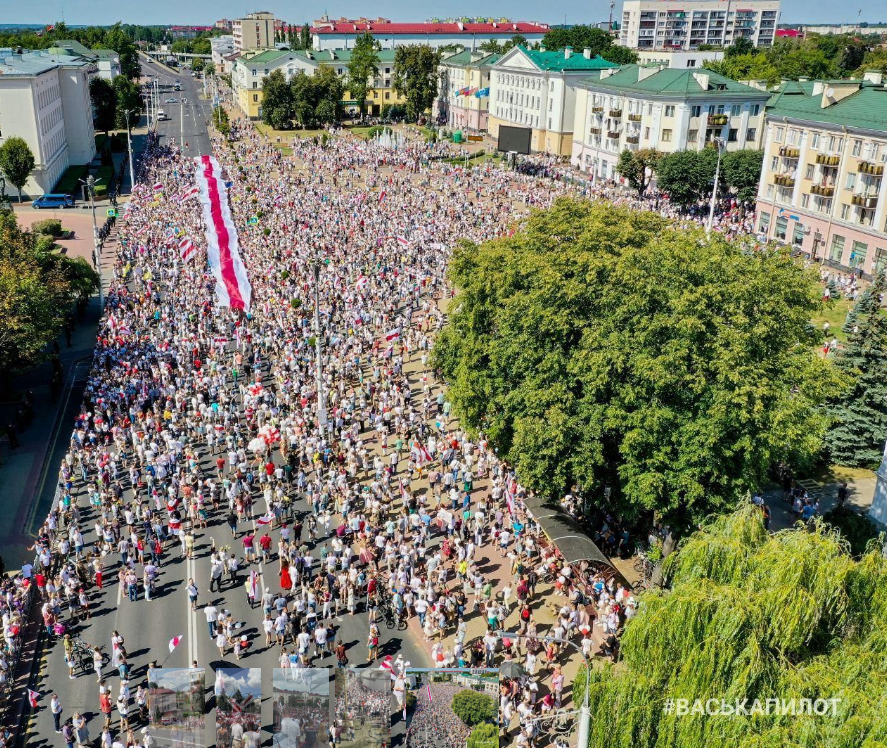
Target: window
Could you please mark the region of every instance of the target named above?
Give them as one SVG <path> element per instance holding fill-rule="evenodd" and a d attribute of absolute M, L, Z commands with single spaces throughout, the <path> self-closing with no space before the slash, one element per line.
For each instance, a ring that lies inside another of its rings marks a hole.
<path fill-rule="evenodd" d="M 390 98 L 390 92 L 385 92 L 385 100 L 389 100 Z"/>
<path fill-rule="evenodd" d="M 701 114 L 701 106 L 699 105 L 693 105 L 691 108 L 691 117 L 699 117 Z"/>
<path fill-rule="evenodd" d="M 384 72 L 386 73 L 384 74 L 389 74 L 390 72 L 390 68 L 386 67 Z"/>
<path fill-rule="evenodd" d="M 769 229 L 771 217 L 771 214 L 767 212 L 761 212 L 760 216 L 759 229 L 760 233 L 767 233 Z"/>
<path fill-rule="evenodd" d="M 690 68 L 695 68 L 696 66 L 696 60 L 691 58 L 692 59 L 688 59 L 687 63 L 687 67 Z"/>
<path fill-rule="evenodd" d="M 887 248 L 876 248 L 875 253 L 873 270 L 876 274 L 887 267 Z"/>
<path fill-rule="evenodd" d="M 771 156 L 770 171 L 772 172 L 776 172 L 778 168 L 779 160 L 777 156 L 773 156 L 772 158 Z"/>
<path fill-rule="evenodd" d="M 811 137 L 811 148 L 815 150 L 819 150 L 820 138 L 820 133 L 813 133 Z"/>
<path fill-rule="evenodd" d="M 802 193 L 801 198 L 801 208 L 808 208 L 810 200 L 810 195 L 806 193 Z"/>
<path fill-rule="evenodd" d="M 257 89 L 258 87 L 258 83 L 254 81 L 252 85 L 253 89 Z"/>
<path fill-rule="evenodd" d="M 734 117 L 739 116 L 741 112 L 741 105 L 737 104 L 735 104 L 731 106 L 731 108 L 730 115 Z"/>
<path fill-rule="evenodd" d="M 847 220 L 850 213 L 850 205 L 846 204 L 842 204 L 841 207 L 840 216 L 841 220 Z"/>
<path fill-rule="evenodd" d="M 650 137 L 650 129 L 649 127 L 645 127 L 644 137 L 645 139 L 649 139 Z"/>
<path fill-rule="evenodd" d="M 850 267 L 857 268 L 864 266 L 867 256 L 868 245 L 866 243 L 855 240 L 852 246 L 849 264 Z"/>
<path fill-rule="evenodd" d="M 854 139 L 852 145 L 852 156 L 857 157 L 860 155 L 862 147 L 862 140 Z"/>
<path fill-rule="evenodd" d="M 798 145 L 800 141 L 800 131 L 793 128 L 789 130 L 788 137 L 788 141 L 790 145 Z"/>
<path fill-rule="evenodd" d="M 792 244 L 798 246 L 802 246 L 804 242 L 804 227 L 802 223 L 796 222 L 794 227 L 793 234 Z"/>
<path fill-rule="evenodd" d="M 788 220 L 786 217 L 780 217 L 776 220 L 774 236 L 778 241 L 786 241 Z"/>
<path fill-rule="evenodd" d="M 253 96 L 253 102 L 258 102 L 258 96 L 259 95 L 255 94 Z"/>
<path fill-rule="evenodd" d="M 774 136 L 773 138 L 774 142 L 779 143 L 783 142 L 784 134 L 784 127 L 775 127 L 774 130 Z"/>
<path fill-rule="evenodd" d="M 662 129 L 662 142 L 671 142 L 672 136 L 672 129 Z"/>
<path fill-rule="evenodd" d="M 674 115 L 675 109 L 674 105 L 666 105 L 665 108 L 665 116 L 668 117 L 673 117 Z"/>
<path fill-rule="evenodd" d="M 845 188 L 851 190 L 854 188 L 856 179 L 856 173 L 848 172 L 846 179 L 846 183 Z"/>
<path fill-rule="evenodd" d="M 748 128 L 746 134 L 746 142 L 751 142 L 755 141 L 756 137 L 756 128 Z"/>
<path fill-rule="evenodd" d="M 738 138 L 738 129 L 734 128 L 730 128 L 728 132 L 728 136 L 727 141 L 733 143 L 737 142 Z"/>
<path fill-rule="evenodd" d="M 750 116 L 758 116 L 760 112 L 760 105 L 758 104 L 753 104 L 750 108 Z"/>
<path fill-rule="evenodd" d="M 843 254 L 845 242 L 845 237 L 838 235 L 833 235 L 830 253 L 830 259 L 835 262 L 841 262 Z"/>
<path fill-rule="evenodd" d="M 807 164 L 805 172 L 805 178 L 811 180 L 812 180 L 814 176 L 814 172 L 815 168 L 813 164 Z"/>
<path fill-rule="evenodd" d="M 698 139 L 698 129 L 692 129 L 688 131 L 688 142 L 696 142 Z"/>
<path fill-rule="evenodd" d="M 774 184 L 767 184 L 766 189 L 766 199 L 771 200 L 773 199 L 774 188 Z"/>

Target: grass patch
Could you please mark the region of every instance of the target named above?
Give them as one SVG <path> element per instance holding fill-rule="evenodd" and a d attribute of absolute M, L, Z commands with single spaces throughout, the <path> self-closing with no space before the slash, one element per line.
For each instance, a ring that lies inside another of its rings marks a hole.
<path fill-rule="evenodd" d="M 845 343 L 847 337 L 842 329 L 849 311 L 855 303 L 846 298 L 841 298 L 835 301 L 823 304 L 819 314 L 812 319 L 811 322 L 817 330 L 821 331 L 825 322 L 830 323 L 829 336 L 835 336 L 841 344 Z"/>
<path fill-rule="evenodd" d="M 103 133 L 95 135 L 95 145 L 97 153 L 102 153 L 104 149 L 108 143 L 109 139 L 107 135 Z"/>
<path fill-rule="evenodd" d="M 861 480 L 874 478 L 875 474 L 872 470 L 865 468 L 859 468 L 835 465 L 821 465 L 813 474 L 806 476 L 823 485 L 836 484 L 843 482 L 853 483 Z"/>
<path fill-rule="evenodd" d="M 103 165 L 98 168 L 95 175 L 96 184 L 95 191 L 96 197 L 106 196 L 109 188 L 113 182 L 115 173 L 113 165 Z"/>
<path fill-rule="evenodd" d="M 81 187 L 78 180 L 83 179 L 85 180 L 88 173 L 88 169 L 86 165 L 75 165 L 69 167 L 58 181 L 53 189 L 54 193 L 70 194 L 79 200 L 82 195 Z"/>
<path fill-rule="evenodd" d="M 256 122 L 255 126 L 260 133 L 273 140 L 279 137 L 282 140 L 291 140 L 295 138 L 303 138 L 319 136 L 326 130 L 320 129 L 304 129 L 282 130 L 277 130 L 261 122 Z"/>
<path fill-rule="evenodd" d="M 369 133 L 372 128 L 369 126 L 354 126 L 347 129 L 354 135 L 363 139 L 369 139 Z"/>

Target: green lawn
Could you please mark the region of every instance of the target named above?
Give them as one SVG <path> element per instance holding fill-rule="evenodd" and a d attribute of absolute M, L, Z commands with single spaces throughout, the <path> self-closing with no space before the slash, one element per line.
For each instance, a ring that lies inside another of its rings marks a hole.
<path fill-rule="evenodd" d="M 83 165 L 75 165 L 69 167 L 54 187 L 53 192 L 72 195 L 78 199 L 82 196 L 80 185 L 78 179 L 85 179 L 88 172 L 87 166 Z"/>
<path fill-rule="evenodd" d="M 823 324 L 827 321 L 830 325 L 829 332 L 830 336 L 835 336 L 841 344 L 846 343 L 846 335 L 842 330 L 847 314 L 853 303 L 846 298 L 841 298 L 835 301 L 823 304 L 819 314 L 810 321 L 820 332 L 823 328 Z"/>
<path fill-rule="evenodd" d="M 282 130 L 277 130 L 261 122 L 256 122 L 255 125 L 258 130 L 267 137 L 273 140 L 279 137 L 283 140 L 287 139 L 302 138 L 318 136 L 325 131 L 321 129 L 304 129 Z"/>

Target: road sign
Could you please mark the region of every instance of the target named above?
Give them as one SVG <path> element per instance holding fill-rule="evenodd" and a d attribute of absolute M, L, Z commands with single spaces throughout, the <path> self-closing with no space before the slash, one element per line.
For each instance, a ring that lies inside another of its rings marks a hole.
<path fill-rule="evenodd" d="M 248 221 L 248 225 L 257 225 L 259 221 L 258 217 L 256 216 L 252 216 Z"/>
<path fill-rule="evenodd" d="M 114 209 L 110 208 L 106 210 L 107 217 L 112 218 L 117 216 L 117 211 Z"/>

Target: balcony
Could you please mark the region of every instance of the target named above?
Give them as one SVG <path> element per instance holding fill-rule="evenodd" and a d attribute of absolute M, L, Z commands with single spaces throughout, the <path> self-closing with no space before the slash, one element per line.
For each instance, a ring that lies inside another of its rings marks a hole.
<path fill-rule="evenodd" d="M 609 117 L 618 119 L 621 118 L 622 114 L 622 110 L 620 109 L 613 109 L 609 110 Z"/>
<path fill-rule="evenodd" d="M 628 117 L 628 121 L 631 122 L 637 122 L 637 123 L 641 122 L 642 116 L 641 114 L 629 114 Z"/>
<path fill-rule="evenodd" d="M 800 149 L 796 147 L 788 146 L 784 146 L 779 149 L 779 155 L 782 157 L 795 159 L 799 158 L 800 154 Z"/>
<path fill-rule="evenodd" d="M 818 195 L 824 197 L 833 197 L 835 189 L 834 186 L 820 185 L 813 185 L 810 189 L 811 194 Z M 794 183 L 794 180 L 791 181 Z"/>
<path fill-rule="evenodd" d="M 617 131 L 609 131 L 608 134 L 608 138 L 615 140 L 618 140 L 620 137 L 620 133 Z"/>
<path fill-rule="evenodd" d="M 785 187 L 793 187 L 795 184 L 795 179 L 793 175 L 789 174 L 776 174 L 774 177 L 774 184 Z"/>
<path fill-rule="evenodd" d="M 601 133 L 601 128 L 590 128 L 589 132 L 590 132 L 591 135 L 600 135 Z"/>
<path fill-rule="evenodd" d="M 831 155 L 820 153 L 816 157 L 816 163 L 821 165 L 828 166 L 836 166 L 839 164 L 840 158 L 838 155 Z"/>
<path fill-rule="evenodd" d="M 604 107 L 600 106 L 593 106 L 591 109 L 592 113 L 603 113 L 604 109 Z"/>
<path fill-rule="evenodd" d="M 722 126 L 727 124 L 728 120 L 728 114 L 708 114 L 708 124 L 712 126 Z"/>
<path fill-rule="evenodd" d="M 868 161 L 861 161 L 858 168 L 860 173 L 878 176 L 884 175 L 884 164 L 878 164 Z"/>
<path fill-rule="evenodd" d="M 852 196 L 851 201 L 853 205 L 859 206 L 865 209 L 874 209 L 877 205 L 878 195 L 871 195 L 859 194 Z"/>
<path fill-rule="evenodd" d="M 626 143 L 635 145 L 639 143 L 639 135 L 633 135 L 625 137 L 625 141 Z"/>

